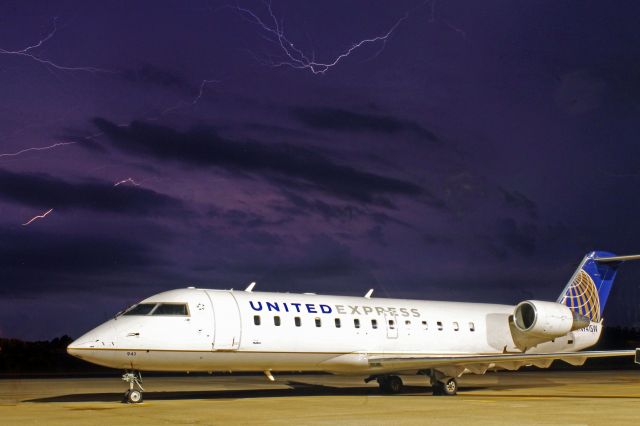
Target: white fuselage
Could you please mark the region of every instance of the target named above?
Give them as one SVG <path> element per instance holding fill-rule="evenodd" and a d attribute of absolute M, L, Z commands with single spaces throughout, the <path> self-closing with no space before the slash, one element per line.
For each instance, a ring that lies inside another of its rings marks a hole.
<path fill-rule="evenodd" d="M 521 352 L 514 344 L 509 325 L 514 306 L 504 305 L 318 295 L 217 290 L 189 288 L 164 292 L 145 299 L 142 303 L 182 303 L 188 306 L 187 315 L 120 315 L 80 337 L 68 347 L 69 353 L 90 362 L 114 368 L 148 371 L 325 371 L 344 374 L 366 374 L 370 370 L 369 357 L 384 355 L 406 355 L 435 356 Z M 527 352 L 578 351 L 594 344 L 600 335 L 600 324 L 595 324 L 596 331 L 577 330 L 552 341 L 540 344 Z"/>

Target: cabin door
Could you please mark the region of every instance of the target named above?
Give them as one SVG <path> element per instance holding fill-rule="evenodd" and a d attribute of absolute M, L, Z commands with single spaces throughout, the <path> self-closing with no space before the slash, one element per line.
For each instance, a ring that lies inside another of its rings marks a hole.
<path fill-rule="evenodd" d="M 239 307 L 235 298 L 232 292 L 219 292 L 207 292 L 212 302 L 214 314 L 214 326 L 215 330 L 214 335 L 213 350 L 236 350 L 240 347 L 241 328 Z"/>
<path fill-rule="evenodd" d="M 397 315 L 389 313 L 385 313 L 385 322 L 387 333 L 387 338 L 392 339 L 398 339 L 398 330 L 399 324 Z"/>

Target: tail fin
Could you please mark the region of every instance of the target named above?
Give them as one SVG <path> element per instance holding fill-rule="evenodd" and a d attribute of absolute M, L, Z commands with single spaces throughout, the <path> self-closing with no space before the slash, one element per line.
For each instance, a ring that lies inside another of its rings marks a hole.
<path fill-rule="evenodd" d="M 594 322 L 601 322 L 603 311 L 619 266 L 623 261 L 640 260 L 640 255 L 624 256 L 617 256 L 611 253 L 602 251 L 595 251 L 586 255 L 556 302 L 564 304 L 574 311 L 589 318 Z"/>

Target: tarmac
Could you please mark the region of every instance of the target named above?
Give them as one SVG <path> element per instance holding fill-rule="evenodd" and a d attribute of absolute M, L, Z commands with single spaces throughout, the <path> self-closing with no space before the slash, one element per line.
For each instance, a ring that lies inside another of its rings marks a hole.
<path fill-rule="evenodd" d="M 640 369 L 628 371 L 554 371 L 489 373 L 483 376 L 467 375 L 459 379 L 460 391 L 456 397 L 433 396 L 425 378 L 421 376 L 404 376 L 404 393 L 393 395 L 381 395 L 375 382 L 364 384 L 362 378 L 321 375 L 276 375 L 276 382 L 269 382 L 262 376 L 203 376 L 149 377 L 144 379 L 144 402 L 140 404 L 124 404 L 120 402 L 126 386 L 115 371 L 113 377 L 104 378 L 0 379 L 0 425 L 28 425 L 35 424 L 58 425 L 145 425 L 284 424 L 333 424 L 392 425 L 402 424 L 545 425 L 601 425 L 638 424 L 640 420 Z"/>

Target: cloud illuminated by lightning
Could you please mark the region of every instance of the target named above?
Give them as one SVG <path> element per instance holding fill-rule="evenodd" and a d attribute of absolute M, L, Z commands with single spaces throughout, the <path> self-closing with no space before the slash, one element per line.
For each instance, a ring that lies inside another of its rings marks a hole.
<path fill-rule="evenodd" d="M 52 208 L 47 211 L 39 215 L 37 215 L 32 218 L 28 221 L 22 224 L 22 226 L 27 226 L 34 222 L 34 221 L 39 220 L 44 218 L 48 215 L 53 211 L 53 208 Z"/>
<path fill-rule="evenodd" d="M 46 36 L 35 43 L 20 50 L 8 50 L 0 47 L 0 54 L 25 57 L 51 68 L 63 71 L 80 71 L 94 73 L 115 73 L 116 71 L 94 67 L 80 67 L 60 65 L 48 59 L 45 59 L 31 52 L 41 47 L 55 35 L 57 31 L 57 17 L 53 19 L 53 28 Z"/>
<path fill-rule="evenodd" d="M 342 60 L 349 56 L 353 52 L 364 45 L 376 43 L 381 43 L 382 47 L 378 51 L 377 56 L 383 49 L 388 39 L 399 26 L 408 18 L 409 14 L 407 13 L 395 22 L 395 23 L 386 33 L 370 38 L 366 38 L 359 41 L 331 60 L 324 62 L 319 62 L 315 60 L 315 55 L 307 55 L 285 36 L 282 26 L 272 10 L 270 0 L 265 5 L 269 13 L 271 24 L 269 24 L 264 21 L 252 11 L 237 5 L 236 9 L 249 21 L 260 26 L 265 33 L 265 38 L 279 46 L 279 48 L 283 55 L 283 59 L 276 61 L 270 60 L 269 65 L 276 67 L 287 66 L 296 69 L 308 70 L 314 74 L 323 74 L 335 66 Z"/>
<path fill-rule="evenodd" d="M 0 158 L 5 157 L 14 157 L 32 151 L 41 151 L 53 149 L 62 146 L 76 144 L 76 142 L 60 142 L 52 145 L 47 146 L 43 147 L 34 147 L 23 149 L 19 151 L 12 153 L 0 153 Z"/>

